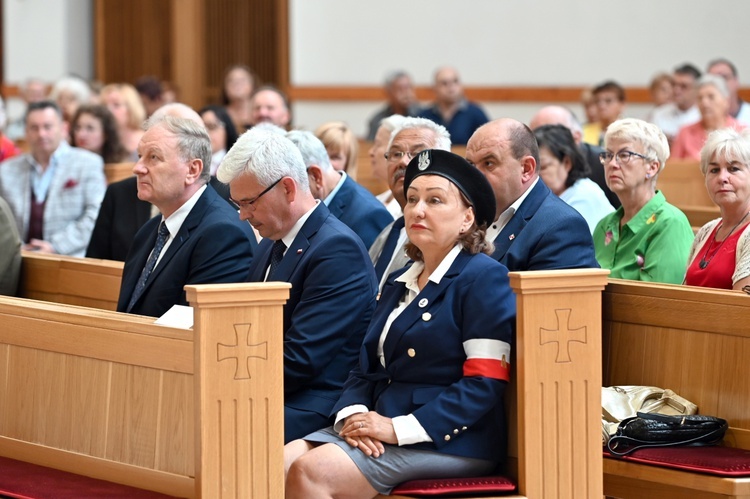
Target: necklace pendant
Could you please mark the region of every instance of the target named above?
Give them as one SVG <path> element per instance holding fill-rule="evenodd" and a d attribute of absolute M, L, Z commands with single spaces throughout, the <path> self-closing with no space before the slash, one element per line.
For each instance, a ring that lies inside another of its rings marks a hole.
<path fill-rule="evenodd" d="M 705 269 L 707 266 L 709 262 L 703 259 L 701 259 L 699 263 L 700 270 L 701 269 Z"/>

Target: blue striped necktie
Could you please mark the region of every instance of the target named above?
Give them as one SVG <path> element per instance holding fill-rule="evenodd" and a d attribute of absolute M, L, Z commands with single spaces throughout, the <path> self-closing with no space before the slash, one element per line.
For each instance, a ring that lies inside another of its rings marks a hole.
<path fill-rule="evenodd" d="M 159 227 L 158 233 L 155 245 L 144 267 L 130 299 L 127 309 L 128 313 L 130 311 L 143 292 L 147 281 L 154 269 L 157 261 L 169 237 L 170 233 L 164 221 L 162 221 Z"/>

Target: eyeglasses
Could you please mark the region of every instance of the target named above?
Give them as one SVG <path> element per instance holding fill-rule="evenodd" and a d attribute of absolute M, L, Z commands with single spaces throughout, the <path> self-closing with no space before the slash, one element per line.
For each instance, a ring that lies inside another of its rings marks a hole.
<path fill-rule="evenodd" d="M 247 208 L 253 205 L 263 196 L 267 193 L 281 181 L 284 178 L 282 177 L 270 185 L 254 198 L 237 201 L 230 198 L 230 201 L 239 209 Z"/>
<path fill-rule="evenodd" d="M 392 163 L 396 163 L 402 160 L 405 155 L 409 161 L 423 150 L 418 151 L 394 151 L 386 152 L 384 155 L 387 161 Z"/>
<path fill-rule="evenodd" d="M 647 156 L 631 151 L 623 150 L 616 153 L 606 151 L 599 154 L 599 159 L 602 165 L 606 165 L 614 158 L 616 158 L 616 163 L 621 166 L 626 165 L 630 162 L 633 156 L 641 158 L 645 160 L 650 160 Z"/>
<path fill-rule="evenodd" d="M 204 124 L 207 130 L 210 131 L 214 131 L 225 127 L 223 122 L 205 122 Z"/>

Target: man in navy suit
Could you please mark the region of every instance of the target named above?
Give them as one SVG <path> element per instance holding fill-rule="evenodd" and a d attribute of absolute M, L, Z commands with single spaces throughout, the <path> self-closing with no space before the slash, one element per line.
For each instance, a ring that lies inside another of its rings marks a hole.
<path fill-rule="evenodd" d="M 291 294 L 284 308 L 284 354 L 285 438 L 287 442 L 329 425 L 328 417 L 339 395 L 349 372 L 356 364 L 360 347 L 375 306 L 377 287 L 374 271 L 363 243 L 355 233 L 333 215 L 323 202 L 316 200 L 311 193 L 305 164 L 299 149 L 287 138 L 277 133 L 255 128 L 241 136 L 225 157 L 217 173 L 219 180 L 230 184 L 231 196 L 240 207 L 240 219 L 249 221 L 263 237 L 250 270 L 249 282 L 280 281 L 292 283 Z"/>
<path fill-rule="evenodd" d="M 322 201 L 329 208 L 330 212 L 354 231 L 362 240 L 366 248 L 370 247 L 377 236 L 385 226 L 393 222 L 393 218 L 383 204 L 379 201 L 366 189 L 354 181 L 345 172 L 335 170 L 331 165 L 325 146 L 315 135 L 307 131 L 291 131 L 286 135 L 299 149 L 305 163 L 313 197 Z"/>
<path fill-rule="evenodd" d="M 252 260 L 254 237 L 251 227 L 237 219 L 236 211 L 208 185 L 210 174 L 209 167 L 211 155 L 210 140 L 204 126 L 195 120 L 168 115 L 153 117 L 146 124 L 147 129 L 138 146 L 139 159 L 134 168 L 137 179 L 138 198 L 154 204 L 162 214 L 151 219 L 137 232 L 125 263 L 117 311 L 160 317 L 175 304 L 188 305 L 183 288 L 187 284 L 243 282 Z"/>
<path fill-rule="evenodd" d="M 533 132 L 524 124 L 512 119 L 499 119 L 480 127 L 472 136 L 467 144 L 466 159 L 480 170 L 489 181 L 495 194 L 497 210 L 495 221 L 487 230 L 487 237 L 495 242 L 493 257 L 505 265 L 511 271 L 540 270 L 599 267 L 594 254 L 593 241 L 586 222 L 578 212 L 550 191 L 539 177 L 537 170 L 539 159 L 538 147 Z"/>

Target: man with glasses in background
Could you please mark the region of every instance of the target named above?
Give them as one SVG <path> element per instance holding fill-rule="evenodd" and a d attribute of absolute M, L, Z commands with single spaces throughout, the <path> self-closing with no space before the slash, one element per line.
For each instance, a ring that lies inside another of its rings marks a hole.
<path fill-rule="evenodd" d="M 541 270 L 581 268 L 599 268 L 594 253 L 593 241 L 587 223 L 579 213 L 553 193 L 539 177 L 537 166 L 539 162 L 539 152 L 534 133 L 524 124 L 512 119 L 497 119 L 479 128 L 472 136 L 467 144 L 466 159 L 483 173 L 489 181 L 494 191 L 497 209 L 495 220 L 487 230 L 487 239 L 494 242 L 495 250 L 492 256 L 512 271 Z"/>
<path fill-rule="evenodd" d="M 252 282 L 277 281 L 292 283 L 290 298 L 284 306 L 284 345 L 285 441 L 289 442 L 331 424 L 329 416 L 351 369 L 356 365 L 363 338 L 376 304 L 377 286 L 373 269 L 362 241 L 353 231 L 331 213 L 324 203 L 312 197 L 305 161 L 296 145 L 283 135 L 258 127 L 242 135 L 224 158 L 217 173 L 219 180 L 230 185 L 231 199 L 239 206 L 239 219 L 249 221 L 264 238 L 250 267 L 248 280 Z"/>
<path fill-rule="evenodd" d="M 411 117 L 404 119 L 400 126 L 391 135 L 385 154 L 387 162 L 387 181 L 394 199 L 399 203 L 402 213 L 406 202 L 403 184 L 404 175 L 410 160 L 420 152 L 427 149 L 437 149 L 450 151 L 451 143 L 450 136 L 445 128 L 428 119 Z M 369 252 L 381 290 L 389 274 L 406 265 L 409 260 L 404 251 L 407 240 L 403 215 L 382 229 L 370 248 Z"/>
<path fill-rule="evenodd" d="M 160 317 L 174 305 L 188 305 L 183 287 L 188 284 L 243 282 L 252 261 L 255 236 L 248 225 L 239 221 L 233 208 L 209 186 L 211 150 L 208 134 L 199 116 L 187 106 L 180 105 L 184 111 L 156 112 L 146 123 L 146 131 L 138 146 L 139 159 L 132 170 L 137 178 L 137 195 L 140 200 L 151 202 L 161 213 L 147 222 L 136 234 L 125 262 L 117 311 Z"/>

